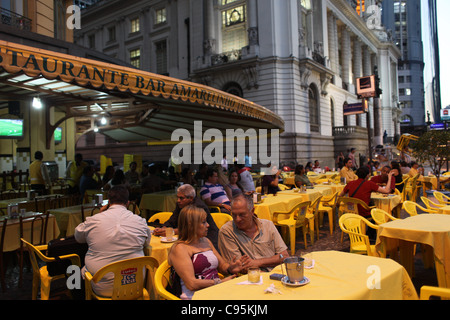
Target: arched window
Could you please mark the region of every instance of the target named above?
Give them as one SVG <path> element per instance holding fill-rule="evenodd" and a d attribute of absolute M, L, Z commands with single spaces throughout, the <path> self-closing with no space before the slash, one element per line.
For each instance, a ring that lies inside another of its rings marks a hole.
<path fill-rule="evenodd" d="M 413 125 L 413 120 L 411 116 L 409 115 L 403 115 L 400 120 L 401 125 L 409 126 L 413 126 L 414 124 Z"/>
<path fill-rule="evenodd" d="M 234 82 L 229 82 L 223 86 L 222 91 L 235 95 L 239 97 L 243 98 L 243 91 L 241 87 L 238 83 Z"/>
<path fill-rule="evenodd" d="M 320 130 L 319 117 L 319 103 L 318 99 L 317 88 L 312 84 L 311 84 L 308 90 L 309 114 L 310 112 L 310 131 L 313 132 L 319 132 Z"/>

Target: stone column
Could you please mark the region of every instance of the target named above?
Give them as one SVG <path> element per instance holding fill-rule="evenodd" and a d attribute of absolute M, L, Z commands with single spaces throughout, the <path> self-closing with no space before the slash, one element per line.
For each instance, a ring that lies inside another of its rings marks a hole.
<path fill-rule="evenodd" d="M 349 30 L 345 25 L 342 29 L 341 33 L 342 37 L 342 46 L 341 51 L 342 57 L 341 62 L 342 60 L 342 77 L 343 85 L 344 83 L 347 87 L 350 83 L 351 51 L 351 46 Z"/>
<path fill-rule="evenodd" d="M 332 13 L 328 15 L 328 40 L 329 42 L 328 53 L 330 61 L 330 66 L 332 71 L 336 74 L 338 73 L 338 65 L 337 46 L 337 42 L 336 21 L 334 16 Z"/>
<path fill-rule="evenodd" d="M 363 75 L 361 76 L 367 76 L 372 75 L 373 70 L 372 69 L 371 55 L 371 51 L 369 47 L 367 46 L 365 46 L 363 50 Z"/>
<path fill-rule="evenodd" d="M 362 75 L 362 44 L 361 40 L 357 37 L 355 37 L 353 43 L 354 48 L 353 53 L 353 73 L 355 78 L 360 78 Z"/>
<path fill-rule="evenodd" d="M 204 0 L 204 6 L 205 10 L 204 17 L 205 21 L 204 26 L 205 30 L 204 31 L 204 53 L 208 56 L 214 54 L 216 51 L 216 41 L 215 37 L 214 18 L 214 8 L 213 1 L 209 0 Z"/>

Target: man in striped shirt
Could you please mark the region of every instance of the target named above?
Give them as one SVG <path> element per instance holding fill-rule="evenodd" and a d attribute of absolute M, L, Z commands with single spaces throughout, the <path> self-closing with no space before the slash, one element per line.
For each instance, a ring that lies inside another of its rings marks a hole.
<path fill-rule="evenodd" d="M 204 186 L 201 188 L 200 195 L 207 206 L 213 206 L 220 207 L 221 212 L 227 213 L 231 212 L 230 200 L 228 198 L 223 186 L 218 183 L 218 174 L 217 170 L 213 169 L 208 169 L 206 177 L 207 179 Z"/>

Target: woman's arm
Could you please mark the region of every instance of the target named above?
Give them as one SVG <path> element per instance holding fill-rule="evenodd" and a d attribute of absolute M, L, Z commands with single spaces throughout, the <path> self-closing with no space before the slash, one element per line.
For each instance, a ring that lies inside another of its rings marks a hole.
<path fill-rule="evenodd" d="M 389 194 L 390 193 L 392 189 L 391 188 L 391 182 L 393 178 L 393 171 L 391 171 L 388 175 L 388 181 L 384 187 L 379 187 L 377 191 L 377 192 Z"/>

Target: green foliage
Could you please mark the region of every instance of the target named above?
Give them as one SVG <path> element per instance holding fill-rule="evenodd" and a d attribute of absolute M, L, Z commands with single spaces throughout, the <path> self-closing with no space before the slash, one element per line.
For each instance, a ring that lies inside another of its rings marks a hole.
<path fill-rule="evenodd" d="M 416 158 L 418 163 L 424 164 L 428 163 L 432 169 L 437 175 L 439 179 L 441 169 L 446 162 L 446 160 L 450 158 L 450 131 L 438 130 L 430 131 L 420 136 L 418 140 L 411 144 L 413 150 L 412 155 Z"/>

